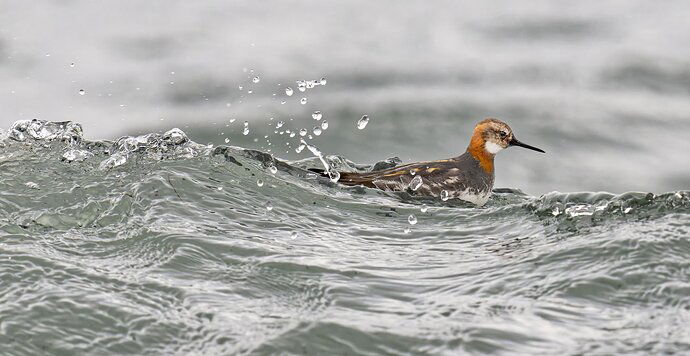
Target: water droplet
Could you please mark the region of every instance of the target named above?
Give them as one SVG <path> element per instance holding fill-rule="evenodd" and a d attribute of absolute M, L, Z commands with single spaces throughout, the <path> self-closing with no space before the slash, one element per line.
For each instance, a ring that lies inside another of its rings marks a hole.
<path fill-rule="evenodd" d="M 79 161 L 83 161 L 93 156 L 95 156 L 91 152 L 84 150 L 75 149 L 71 149 L 63 154 L 62 159 L 65 161 L 70 162 Z"/>
<path fill-rule="evenodd" d="M 308 98 L 304 97 L 300 99 L 300 103 L 303 105 L 307 103 L 307 99 Z"/>
<path fill-rule="evenodd" d="M 243 90 L 243 86 L 238 86 L 238 88 L 240 91 Z"/>
<path fill-rule="evenodd" d="M 290 233 L 290 238 L 294 240 L 295 239 L 296 239 L 298 235 L 296 231 L 294 231 Z"/>
<path fill-rule="evenodd" d="M 328 172 L 330 180 L 335 183 L 336 182 L 340 179 L 340 173 L 337 171 L 332 169 L 328 171 Z"/>
<path fill-rule="evenodd" d="M 410 227 L 406 227 L 403 231 L 405 234 L 409 234 L 411 232 L 411 228 Z"/>
<path fill-rule="evenodd" d="M 307 135 L 308 131 L 304 128 L 302 128 L 302 130 L 301 128 L 299 132 L 300 136 L 302 136 L 303 137 Z"/>
<path fill-rule="evenodd" d="M 281 100 L 281 105 L 283 105 L 287 102 L 285 100 Z"/>
<path fill-rule="evenodd" d="M 233 123 L 237 120 L 234 118 L 230 118 L 229 121 L 231 123 Z"/>
<path fill-rule="evenodd" d="M 230 142 L 230 139 L 229 138 L 225 138 L 224 142 L 226 143 L 226 144 Z"/>
<path fill-rule="evenodd" d="M 421 186 L 423 182 L 421 176 L 415 176 L 411 181 L 409 186 L 412 191 L 414 191 L 418 190 Z"/>
<path fill-rule="evenodd" d="M 25 185 L 26 186 L 32 189 L 39 189 L 39 185 L 37 183 L 33 182 L 26 182 Z"/>
<path fill-rule="evenodd" d="M 296 136 L 296 133 L 295 132 L 291 132 L 289 136 L 292 138 Z"/>
<path fill-rule="evenodd" d="M 358 121 L 357 123 L 357 127 L 359 130 L 363 130 L 367 125 L 369 121 L 369 117 L 367 115 L 363 115 Z"/>
<path fill-rule="evenodd" d="M 272 211 L 273 209 L 273 207 L 270 203 L 266 203 L 266 207 L 265 205 L 267 211 Z"/>
<path fill-rule="evenodd" d="M 258 179 L 257 182 L 256 181 L 258 187 L 262 187 L 264 185 L 264 181 L 262 179 Z"/>
<path fill-rule="evenodd" d="M 624 214 L 628 214 L 631 210 L 632 212 L 632 208 L 631 207 L 627 207 L 624 211 Z"/>
<path fill-rule="evenodd" d="M 280 128 L 284 125 L 284 121 L 280 121 L 276 124 L 276 128 Z"/>
<path fill-rule="evenodd" d="M 320 80 L 320 85 L 326 85 L 327 83 L 327 81 L 325 77 L 322 77 Z"/>
<path fill-rule="evenodd" d="M 415 215 L 414 214 L 410 214 L 408 217 L 408 221 L 410 225 L 415 225 L 417 223 L 417 219 Z"/>
<path fill-rule="evenodd" d="M 560 210 L 558 206 L 556 206 L 552 212 L 551 214 L 554 216 L 557 216 L 561 214 Z"/>
<path fill-rule="evenodd" d="M 428 211 L 428 207 L 424 204 L 420 209 L 420 210 L 422 213 L 426 213 Z"/>
<path fill-rule="evenodd" d="M 328 121 L 326 121 L 324 120 L 321 124 L 321 128 L 324 130 L 328 129 L 329 125 Z"/>
<path fill-rule="evenodd" d="M 276 166 L 274 165 L 270 165 L 268 168 L 271 174 L 276 174 L 278 170 Z"/>
<path fill-rule="evenodd" d="M 252 81 L 254 83 L 259 83 L 260 79 L 260 77 L 259 76 L 255 76 Z"/>
<path fill-rule="evenodd" d="M 297 82 L 298 86 L 298 90 L 301 92 L 305 92 L 306 90 L 306 83 L 303 81 L 299 81 Z"/>
<path fill-rule="evenodd" d="M 319 111 L 314 111 L 312 115 L 313 119 L 319 121 L 317 120 L 321 120 L 322 116 L 322 113 Z"/>
<path fill-rule="evenodd" d="M 189 139 L 183 131 L 177 128 L 174 128 L 164 133 L 163 138 L 163 139 L 166 143 L 176 145 L 180 145 L 185 143 L 189 141 Z"/>
<path fill-rule="evenodd" d="M 127 156 L 125 153 L 117 152 L 109 157 L 109 158 L 103 161 L 99 164 L 99 169 L 104 170 L 114 168 L 122 165 L 126 163 L 127 161 Z"/>
<path fill-rule="evenodd" d="M 322 131 L 322 129 L 320 127 L 316 126 L 313 129 L 313 131 L 314 135 L 319 136 L 321 135 Z"/>
<path fill-rule="evenodd" d="M 73 61 L 71 64 L 70 62 L 70 67 L 75 67 L 75 63 Z"/>
<path fill-rule="evenodd" d="M 291 87 L 286 87 L 285 92 L 287 96 L 292 96 L 294 91 L 293 90 Z"/>
<path fill-rule="evenodd" d="M 450 197 L 448 191 L 444 190 L 442 192 L 441 190 L 440 196 L 442 201 L 447 201 Z"/>
<path fill-rule="evenodd" d="M 249 128 L 248 124 L 249 125 L 247 121 L 245 121 L 244 124 L 243 135 L 245 135 L 245 136 L 249 134 Z"/>
<path fill-rule="evenodd" d="M 86 93 L 84 89 L 80 89 L 78 93 L 83 96 L 83 95 L 87 94 Z"/>
<path fill-rule="evenodd" d="M 299 153 L 303 151 L 303 149 L 307 146 L 303 144 L 299 145 L 295 150 L 296 153 Z"/>

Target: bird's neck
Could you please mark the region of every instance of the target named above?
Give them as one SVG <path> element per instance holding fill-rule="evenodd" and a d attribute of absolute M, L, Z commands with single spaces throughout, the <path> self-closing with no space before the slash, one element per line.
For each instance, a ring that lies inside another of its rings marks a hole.
<path fill-rule="evenodd" d="M 494 170 L 494 154 L 492 154 L 486 150 L 485 145 L 486 142 L 482 136 L 480 132 L 475 132 L 472 137 L 469 145 L 467 151 L 476 159 L 487 174 L 492 174 Z"/>

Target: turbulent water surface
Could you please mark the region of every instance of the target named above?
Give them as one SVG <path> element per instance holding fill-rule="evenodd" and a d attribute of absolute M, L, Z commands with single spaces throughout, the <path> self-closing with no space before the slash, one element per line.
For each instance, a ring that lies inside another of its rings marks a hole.
<path fill-rule="evenodd" d="M 226 146 L 213 147 L 192 142 L 180 129 L 114 141 L 85 141 L 80 124 L 22 120 L 3 134 L 0 152 L 0 354 L 221 354 L 244 353 L 263 354 L 536 353 L 668 353 L 688 351 L 690 336 L 690 240 L 690 192 L 608 194 L 591 192 L 549 193 L 536 198 L 511 189 L 499 189 L 484 208 L 438 199 L 419 200 L 363 188 L 345 188 L 302 169 L 322 165 L 317 158 L 285 163 L 261 152 Z M 325 162 L 341 169 L 370 169 L 338 156 L 325 156 Z"/>

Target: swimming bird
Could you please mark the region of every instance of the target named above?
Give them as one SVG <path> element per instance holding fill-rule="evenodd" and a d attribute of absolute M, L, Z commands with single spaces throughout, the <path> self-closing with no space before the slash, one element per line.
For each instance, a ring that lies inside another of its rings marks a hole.
<path fill-rule="evenodd" d="M 505 123 L 492 117 L 481 121 L 475 126 L 466 152 L 456 157 L 440 160 L 413 163 L 386 169 L 362 173 L 352 172 L 340 172 L 339 183 L 349 186 L 356 186 L 360 185 L 387 191 L 405 191 L 417 196 L 439 197 L 443 200 L 456 199 L 470 202 L 480 206 L 484 205 L 491 195 L 494 183 L 494 156 L 509 146 L 518 146 L 544 153 L 541 149 L 521 142 L 515 138 L 512 129 Z M 327 173 L 318 170 L 322 175 Z"/>

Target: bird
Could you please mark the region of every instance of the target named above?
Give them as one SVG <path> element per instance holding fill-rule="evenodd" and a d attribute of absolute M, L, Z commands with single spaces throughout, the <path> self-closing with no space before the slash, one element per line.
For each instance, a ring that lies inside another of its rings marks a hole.
<path fill-rule="evenodd" d="M 407 192 L 414 196 L 442 198 L 443 202 L 450 199 L 457 199 L 482 206 L 488 201 L 492 193 L 495 175 L 494 170 L 494 157 L 503 150 L 511 146 L 517 146 L 544 153 L 542 149 L 523 143 L 517 139 L 509 125 L 504 122 L 494 118 L 488 118 L 476 123 L 467 150 L 459 156 L 446 159 L 405 164 L 391 168 L 367 172 L 339 172 L 339 178 L 337 182 L 346 186 L 363 186 L 388 191 Z M 328 177 L 329 171 L 313 169 L 314 171 Z"/>

